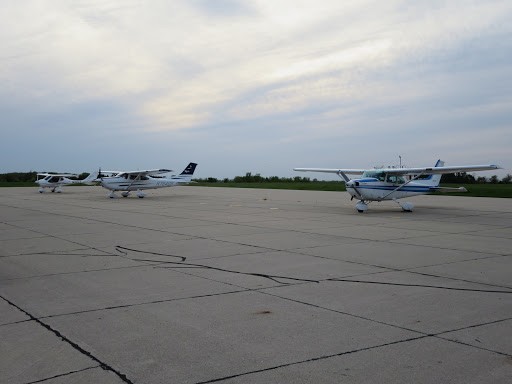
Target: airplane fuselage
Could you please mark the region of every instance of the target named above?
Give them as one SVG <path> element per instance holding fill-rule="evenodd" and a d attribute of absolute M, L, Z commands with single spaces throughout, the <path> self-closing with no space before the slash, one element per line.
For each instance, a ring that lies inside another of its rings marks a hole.
<path fill-rule="evenodd" d="M 102 178 L 100 182 L 103 187 L 112 191 L 133 191 L 149 189 L 155 189 L 175 186 L 177 183 L 173 180 L 165 178 L 155 178 L 146 176 L 142 179 L 136 180 L 132 180 L 128 178 L 115 176 L 117 177 L 110 177 Z"/>
<path fill-rule="evenodd" d="M 52 190 L 52 192 L 56 192 L 60 193 L 62 191 L 60 187 L 64 185 L 72 184 L 78 182 L 72 180 L 65 177 L 52 176 L 48 176 L 44 178 L 35 181 L 39 186 L 39 191 L 41 194 L 44 190 L 44 188 L 48 188 Z"/>
<path fill-rule="evenodd" d="M 400 186 L 404 183 L 397 183 L 381 181 L 376 178 L 363 178 L 359 179 L 353 179 L 346 183 L 346 191 L 353 197 L 361 200 L 370 201 L 374 201 L 393 200 L 406 198 L 419 195 L 425 194 L 431 191 L 429 186 L 419 183 L 411 182 L 404 186 Z"/>

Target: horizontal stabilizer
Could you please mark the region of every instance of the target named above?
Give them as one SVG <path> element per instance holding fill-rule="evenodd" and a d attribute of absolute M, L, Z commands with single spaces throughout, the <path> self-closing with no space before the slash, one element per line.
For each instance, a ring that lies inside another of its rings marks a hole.
<path fill-rule="evenodd" d="M 455 188 L 449 187 L 430 187 L 430 190 L 436 192 L 468 192 L 468 190 L 464 187 L 459 187 Z"/>

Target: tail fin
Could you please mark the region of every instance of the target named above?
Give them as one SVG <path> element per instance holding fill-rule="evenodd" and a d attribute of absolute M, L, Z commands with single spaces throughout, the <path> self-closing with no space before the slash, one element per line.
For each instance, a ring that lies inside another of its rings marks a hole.
<path fill-rule="evenodd" d="M 192 177 L 197 166 L 197 163 L 190 162 L 180 175 L 171 177 L 171 179 L 175 180 L 178 183 L 187 183 L 191 181 Z"/>
<path fill-rule="evenodd" d="M 426 175 L 418 179 L 417 182 L 422 184 L 434 187 L 439 186 L 442 174 L 431 174 L 430 175 Z M 445 163 L 441 160 L 439 159 L 436 163 L 434 167 L 443 167 Z"/>
<path fill-rule="evenodd" d="M 80 183 L 87 184 L 93 182 L 98 176 L 99 172 L 97 171 L 93 171 L 84 179 L 79 181 Z"/>
<path fill-rule="evenodd" d="M 196 167 L 197 167 L 197 163 L 191 163 L 193 162 L 189 163 L 182 173 L 179 175 L 188 175 L 192 176 L 194 172 Z"/>

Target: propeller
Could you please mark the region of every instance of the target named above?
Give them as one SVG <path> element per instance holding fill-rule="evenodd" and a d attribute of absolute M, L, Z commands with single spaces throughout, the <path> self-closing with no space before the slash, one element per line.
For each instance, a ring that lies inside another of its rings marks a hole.
<path fill-rule="evenodd" d="M 103 176 L 104 176 L 101 172 L 101 167 L 99 167 L 97 178 L 97 180 L 101 181 L 99 182 L 103 181 Z"/>

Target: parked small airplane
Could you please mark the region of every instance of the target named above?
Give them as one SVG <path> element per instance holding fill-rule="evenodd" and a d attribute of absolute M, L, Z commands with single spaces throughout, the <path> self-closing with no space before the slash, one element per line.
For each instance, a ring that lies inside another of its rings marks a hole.
<path fill-rule="evenodd" d="M 63 174 L 37 173 L 37 178 L 35 182 L 39 185 L 39 192 L 43 193 L 45 188 L 49 188 L 53 192 L 62 193 L 62 185 L 75 184 L 87 184 L 93 182 L 97 177 L 97 173 L 91 172 L 86 179 L 82 180 L 73 180 L 69 177 L 78 177 L 78 175 L 69 173 Z"/>
<path fill-rule="evenodd" d="M 424 194 L 435 191 L 450 192 L 468 192 L 464 187 L 455 188 L 439 187 L 440 180 L 442 174 L 461 172 L 469 172 L 501 169 L 496 165 L 473 165 L 444 167 L 444 161 L 438 160 L 434 167 L 412 168 L 386 168 L 366 170 L 360 169 L 336 169 L 314 168 L 294 168 L 294 171 L 335 173 L 345 182 L 347 192 L 352 196 L 351 200 L 355 198 L 360 201 L 355 205 L 358 212 L 365 212 L 368 208 L 368 203 L 374 201 L 394 200 L 404 211 L 412 212 L 414 208 L 413 204 L 409 202 L 399 202 L 398 199 Z M 347 174 L 362 175 L 361 178 L 350 179 Z"/>
<path fill-rule="evenodd" d="M 146 196 L 142 190 L 147 189 L 155 189 L 167 187 L 172 187 L 180 184 L 189 183 L 191 180 L 197 164 L 190 162 L 180 175 L 172 175 L 171 177 L 159 176 L 157 175 L 173 172 L 172 170 L 166 169 L 145 170 L 139 171 L 121 172 L 113 176 L 105 177 L 100 170 L 98 174 L 99 176 L 96 180 L 105 188 L 111 191 L 108 196 L 112 199 L 116 197 L 115 191 L 124 191 L 120 194 L 124 197 L 128 197 L 131 191 L 136 191 L 139 198 Z"/>

